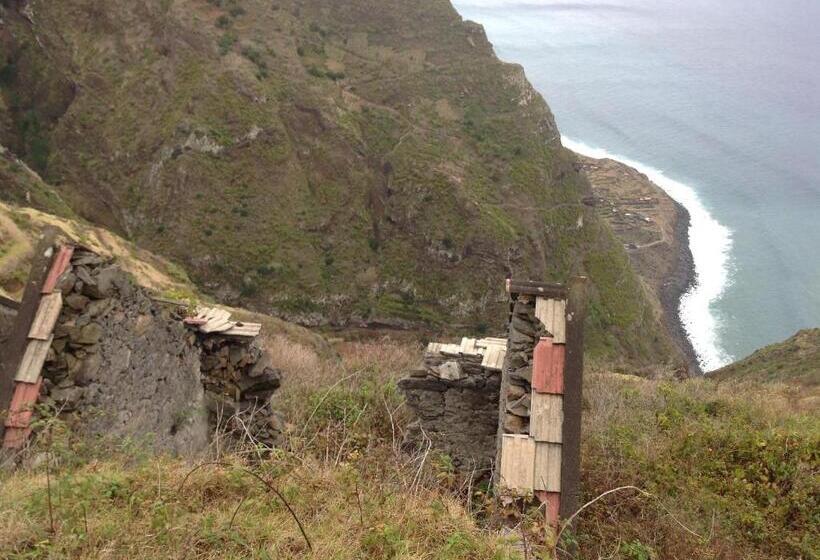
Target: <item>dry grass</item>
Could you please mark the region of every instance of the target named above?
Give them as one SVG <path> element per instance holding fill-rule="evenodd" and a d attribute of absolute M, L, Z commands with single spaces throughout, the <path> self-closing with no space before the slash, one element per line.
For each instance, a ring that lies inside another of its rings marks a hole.
<path fill-rule="evenodd" d="M 0 557 L 5 558 L 212 558 L 457 559 L 516 558 L 514 541 L 479 525 L 465 509 L 464 496 L 445 483 L 452 475 L 433 453 L 406 455 L 399 448 L 402 427 L 401 400 L 395 390 L 395 380 L 419 359 L 418 348 L 385 340 L 340 344 L 336 359 L 322 359 L 309 347 L 279 339 L 274 344 L 279 366 L 289 368 L 287 392 L 279 398 L 282 406 L 289 409 L 292 426 L 286 447 L 259 461 L 253 453 L 237 453 L 219 459 L 236 464 L 236 468 L 209 466 L 197 469 L 182 486 L 193 465 L 185 461 L 144 456 L 117 441 L 93 445 L 77 441 L 57 423 L 52 448 L 52 490 L 56 531 L 50 534 L 43 444 L 31 449 L 27 468 L 3 476 L 0 488 Z M 311 551 L 286 507 L 255 478 L 242 473 L 244 468 L 251 469 L 272 483 L 294 509 L 312 544 Z"/>
<path fill-rule="evenodd" d="M 276 404 L 290 422 L 286 445 L 267 456 L 250 451 L 218 457 L 237 468 L 207 467 L 196 470 L 180 489 L 193 464 L 180 460 L 150 457 L 121 442 L 80 443 L 58 428 L 51 451 L 55 533 L 49 529 L 43 445 L 30 450 L 29 467 L 3 476 L 0 485 L 0 558 L 227 558 L 450 559 L 523 558 L 521 542 L 525 538 L 531 549 L 545 555 L 543 523 L 534 511 L 520 511 L 520 505 L 493 501 L 483 489 L 467 485 L 433 449 L 409 456 L 399 446 L 407 418 L 394 382 L 420 359 L 420 346 L 386 339 L 338 343 L 330 354 L 279 335 L 268 341 L 287 377 Z M 711 559 L 816 558 L 817 450 L 820 446 L 819 416 L 795 404 L 791 387 L 723 384 L 707 380 L 648 380 L 608 373 L 588 374 L 585 389 L 583 501 L 619 486 L 636 486 L 652 495 L 623 491 L 606 496 L 582 512 L 560 546 L 566 550 L 577 546 L 581 558 L 649 559 Z M 253 470 L 280 490 L 304 526 L 314 550 L 310 550 L 285 505 L 241 467 Z M 771 477 L 765 484 L 755 479 L 764 472 Z"/>

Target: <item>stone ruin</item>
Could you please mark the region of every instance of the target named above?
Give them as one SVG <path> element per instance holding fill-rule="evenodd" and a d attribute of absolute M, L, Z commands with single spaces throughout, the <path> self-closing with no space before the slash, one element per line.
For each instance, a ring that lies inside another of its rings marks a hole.
<path fill-rule="evenodd" d="M 406 434 L 405 444 L 416 448 L 433 447 L 450 455 L 455 465 L 463 471 L 476 470 L 483 476 L 493 472 L 493 482 L 501 489 L 521 497 L 534 496 L 545 506 L 550 523 L 556 527 L 559 517 L 568 518 L 577 508 L 580 484 L 580 452 L 583 364 L 583 329 L 585 314 L 585 277 L 573 278 L 569 286 L 536 282 L 507 280 L 506 287 L 510 300 L 506 339 L 463 339 L 461 344 L 430 344 L 425 352 L 423 366 L 399 382 L 415 420 Z"/>
<path fill-rule="evenodd" d="M 57 280 L 55 291 L 61 294 L 62 306 L 53 328 L 51 343 L 44 360 L 39 401 L 57 411 L 82 435 L 133 439 L 149 443 L 158 451 L 189 455 L 204 451 L 217 427 L 239 437 L 272 446 L 281 443 L 282 419 L 271 409 L 270 398 L 281 383 L 281 372 L 269 366 L 270 361 L 255 337 L 202 333 L 185 325 L 185 309 L 152 299 L 145 290 L 135 285 L 124 271 L 112 261 L 85 249 L 75 248 L 70 259 L 70 264 Z"/>
<path fill-rule="evenodd" d="M 249 437 L 254 443 L 261 443 L 269 447 L 280 445 L 285 421 L 271 406 L 271 398 L 281 384 L 282 372 L 268 365 L 269 359 L 255 339 L 249 338 L 244 339 L 216 334 L 210 335 L 199 333 L 197 337 L 201 355 L 201 370 L 206 402 L 212 425 L 230 429 L 243 438 Z"/>
<path fill-rule="evenodd" d="M 461 344 L 430 343 L 425 351 L 422 368 L 412 371 L 399 384 L 415 417 L 405 437 L 405 445 L 412 447 L 423 446 L 428 439 L 434 447 L 450 455 L 458 468 L 489 470 L 500 458 L 499 434 L 529 434 L 532 400 L 533 350 L 541 338 L 548 334 L 543 323 L 536 318 L 536 301 L 534 297 L 522 296 L 512 302 L 508 327 L 509 339 L 495 338 L 479 340 L 464 338 Z M 491 367 L 486 367 L 485 353 L 488 347 L 501 349 L 500 358 L 494 355 Z M 502 368 L 507 371 L 502 384 Z"/>
<path fill-rule="evenodd" d="M 424 354 L 422 367 L 413 371 L 398 383 L 406 397 L 407 404 L 417 417 L 408 427 L 405 437 L 405 446 L 423 449 L 428 444 L 449 455 L 460 469 L 484 471 L 490 468 L 494 460 L 498 425 L 498 405 L 501 369 L 506 349 L 506 339 L 474 339 L 464 338 L 460 344 L 429 344 Z"/>

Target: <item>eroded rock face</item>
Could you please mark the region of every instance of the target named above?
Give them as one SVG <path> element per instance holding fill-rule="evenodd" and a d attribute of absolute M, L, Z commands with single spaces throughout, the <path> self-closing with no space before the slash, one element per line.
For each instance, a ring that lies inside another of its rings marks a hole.
<path fill-rule="evenodd" d="M 200 374 L 200 354 L 195 338 L 169 311 L 158 306 L 115 265 L 90 252 L 79 250 L 73 256 L 71 270 L 61 278 L 59 285 L 65 301 L 54 335 L 54 341 L 43 372 L 46 400 L 63 412 L 74 412 L 75 426 L 80 433 L 113 437 L 126 437 L 148 443 L 157 451 L 189 455 L 203 450 L 208 446 L 210 432 Z"/>
<path fill-rule="evenodd" d="M 417 418 L 408 428 L 405 438 L 405 446 L 425 450 L 430 443 L 436 449 L 449 455 L 458 469 L 485 471 L 490 469 L 495 458 L 496 439 L 498 424 L 498 406 L 500 379 L 500 372 L 482 367 L 482 356 L 459 354 L 434 353 L 426 352 L 422 369 L 411 372 L 410 376 L 400 381 L 399 386 L 404 391 L 408 405 Z"/>

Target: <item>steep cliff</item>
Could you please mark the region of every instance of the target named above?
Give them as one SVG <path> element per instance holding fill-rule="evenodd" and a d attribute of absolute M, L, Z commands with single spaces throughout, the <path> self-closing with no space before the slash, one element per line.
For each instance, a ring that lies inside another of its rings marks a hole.
<path fill-rule="evenodd" d="M 589 344 L 594 355 L 634 362 L 666 362 L 674 354 L 621 247 L 594 211 L 581 204 L 590 189 L 562 145 L 549 108 L 527 81 L 520 67 L 499 62 L 480 25 L 462 21 L 447 0 L 334 2 L 330 0 L 150 0 L 146 2 L 69 0 L 58 2 L 6 2 L 3 13 L 0 141 L 40 172 L 78 214 L 179 262 L 199 286 L 220 298 L 311 324 L 379 322 L 493 329 L 502 322 L 503 278 L 508 274 L 556 281 L 583 272 L 593 279 Z"/>

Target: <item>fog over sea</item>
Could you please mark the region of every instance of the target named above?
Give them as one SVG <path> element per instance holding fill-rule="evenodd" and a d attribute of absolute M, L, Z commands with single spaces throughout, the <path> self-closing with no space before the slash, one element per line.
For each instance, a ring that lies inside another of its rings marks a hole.
<path fill-rule="evenodd" d="M 693 219 L 690 234 L 698 282 L 682 301 L 681 318 L 704 368 L 708 370 L 745 356 L 761 346 L 787 338 L 800 328 L 820 326 L 820 1 L 814 0 L 569 0 L 453 0 L 463 17 L 483 24 L 500 58 L 523 65 L 531 82 L 548 100 L 568 148 L 594 156 L 615 158 L 640 169 L 688 209 Z"/>

